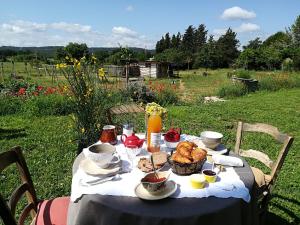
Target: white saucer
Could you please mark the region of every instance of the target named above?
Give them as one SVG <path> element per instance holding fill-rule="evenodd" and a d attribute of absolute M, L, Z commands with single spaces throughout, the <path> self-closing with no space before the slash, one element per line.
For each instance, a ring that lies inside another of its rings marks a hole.
<path fill-rule="evenodd" d="M 207 153 L 208 155 L 225 154 L 229 151 L 228 150 L 224 145 L 220 144 L 221 145 L 218 145 L 216 149 L 211 149 L 204 146 L 202 147 L 203 146 L 199 147 L 202 148 L 207 151 Z"/>
<path fill-rule="evenodd" d="M 115 174 L 120 171 L 121 167 L 121 161 L 117 164 L 104 169 L 104 168 L 99 167 L 92 161 L 86 158 L 79 163 L 79 167 L 85 172 L 90 175 L 113 175 L 115 172 Z"/>
<path fill-rule="evenodd" d="M 143 186 L 142 183 L 138 184 L 135 188 L 135 192 L 136 196 L 142 199 L 147 200 L 158 200 L 166 198 L 173 194 L 177 189 L 177 184 L 173 181 L 167 181 L 166 183 L 166 187 L 161 191 L 153 193 L 148 192 Z"/>

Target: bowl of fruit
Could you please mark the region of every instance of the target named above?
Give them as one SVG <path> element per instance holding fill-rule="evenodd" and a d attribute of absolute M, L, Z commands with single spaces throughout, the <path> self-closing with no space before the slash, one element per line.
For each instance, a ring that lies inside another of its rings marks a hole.
<path fill-rule="evenodd" d="M 166 145 L 168 148 L 175 149 L 180 140 L 181 129 L 179 128 L 171 128 L 164 136 L 164 141 Z"/>

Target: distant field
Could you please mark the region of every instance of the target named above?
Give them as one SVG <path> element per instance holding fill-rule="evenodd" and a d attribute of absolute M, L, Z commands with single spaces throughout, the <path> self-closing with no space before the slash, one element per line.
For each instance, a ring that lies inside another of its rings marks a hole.
<path fill-rule="evenodd" d="M 221 69 L 213 70 L 198 69 L 194 70 L 179 71 L 179 78 L 173 78 L 151 79 L 152 84 L 156 85 L 163 84 L 171 84 L 175 83 L 178 89 L 176 93 L 180 93 L 179 97 L 184 101 L 191 102 L 197 101 L 202 96 L 212 96 L 217 94 L 218 89 L 222 86 L 230 83 L 232 81 L 227 76 L 228 72 L 232 72 L 232 69 Z M 45 65 L 41 65 L 40 69 L 33 67 L 28 64 L 26 71 L 25 63 L 21 62 L 16 62 L 13 70 L 13 65 L 9 62 L 5 62 L 3 65 L 3 71 L 1 69 L 0 80 L 8 77 L 14 72 L 26 80 L 45 86 L 53 86 L 66 84 L 65 78 L 59 70 L 51 69 L 49 67 L 47 72 L 45 69 Z M 272 72 L 268 71 L 250 71 L 251 77 L 259 80 L 268 75 L 285 77 L 288 76 L 300 76 L 300 72 L 294 73 L 290 73 L 279 71 Z M 111 82 L 106 86 L 113 89 L 118 89 L 124 86 L 120 80 L 115 78 L 108 78 Z M 145 84 L 149 86 L 149 80 L 147 77 Z M 55 79 L 52 78 L 51 71 L 55 74 Z M 202 76 L 205 71 L 208 76 Z M 4 75 L 2 75 L 2 71 Z"/>

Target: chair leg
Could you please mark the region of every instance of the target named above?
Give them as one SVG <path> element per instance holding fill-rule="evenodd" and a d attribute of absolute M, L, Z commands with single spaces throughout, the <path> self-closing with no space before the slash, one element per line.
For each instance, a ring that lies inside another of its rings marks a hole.
<path fill-rule="evenodd" d="M 266 218 L 268 210 L 268 204 L 271 198 L 270 194 L 269 193 L 265 196 L 264 196 L 260 203 L 260 214 L 259 216 L 260 224 L 263 225 L 266 223 Z"/>

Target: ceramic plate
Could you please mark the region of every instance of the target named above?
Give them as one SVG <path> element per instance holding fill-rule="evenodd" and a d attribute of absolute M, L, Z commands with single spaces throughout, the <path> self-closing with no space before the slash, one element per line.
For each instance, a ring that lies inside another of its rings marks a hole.
<path fill-rule="evenodd" d="M 79 167 L 85 172 L 90 175 L 112 175 L 115 173 L 119 172 L 121 168 L 121 160 L 120 163 L 111 167 L 106 168 L 104 169 L 99 167 L 92 161 L 86 158 L 80 162 Z"/>
<path fill-rule="evenodd" d="M 173 181 L 167 181 L 166 184 L 166 188 L 161 191 L 153 193 L 149 193 L 143 186 L 142 183 L 138 184 L 135 189 L 135 192 L 136 196 L 142 199 L 147 200 L 158 200 L 166 198 L 173 194 L 177 189 L 177 184 Z"/>

